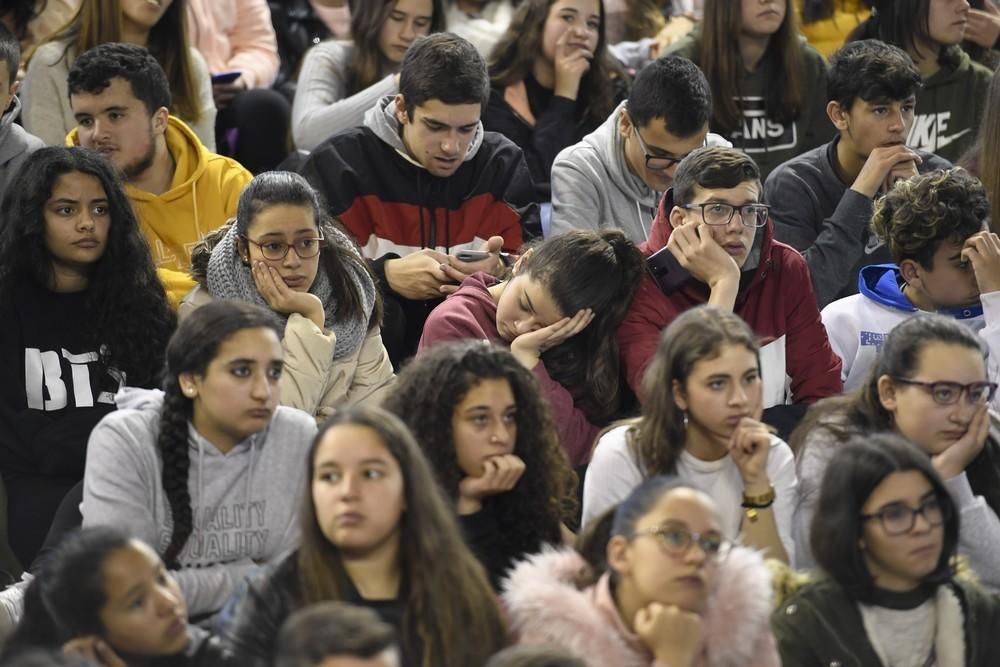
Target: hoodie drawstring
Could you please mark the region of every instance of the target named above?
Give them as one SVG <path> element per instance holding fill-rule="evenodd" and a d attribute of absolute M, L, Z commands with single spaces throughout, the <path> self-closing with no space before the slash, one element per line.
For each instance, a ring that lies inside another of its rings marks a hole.
<path fill-rule="evenodd" d="M 204 495 L 203 466 L 204 451 L 202 438 L 196 438 L 198 445 L 198 463 L 197 467 L 198 489 L 198 496 L 197 501 L 192 503 L 192 507 L 202 507 L 203 511 Z M 194 527 L 197 531 L 203 529 L 202 524 L 205 512 L 196 512 L 196 518 L 194 523 Z"/>

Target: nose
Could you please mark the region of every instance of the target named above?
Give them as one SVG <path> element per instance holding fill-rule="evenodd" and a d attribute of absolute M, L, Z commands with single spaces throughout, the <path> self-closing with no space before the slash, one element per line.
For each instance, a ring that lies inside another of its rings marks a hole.
<path fill-rule="evenodd" d="M 290 268 L 297 268 L 301 263 L 301 259 L 296 251 L 294 246 L 290 245 L 286 254 L 282 262 L 283 266 Z"/>
<path fill-rule="evenodd" d="M 459 145 L 459 137 L 456 131 L 452 130 L 443 137 L 441 141 L 441 151 L 447 156 L 451 156 L 457 153 Z"/>
<path fill-rule="evenodd" d="M 416 29 L 413 20 L 408 20 L 404 22 L 399 35 L 401 40 L 407 43 L 412 42 L 416 36 Z"/>
<path fill-rule="evenodd" d="M 159 616 L 168 616 L 176 613 L 179 603 L 179 599 L 173 590 L 168 586 L 164 584 L 156 585 L 155 594 L 155 608 Z"/>
<path fill-rule="evenodd" d="M 272 388 L 271 382 L 264 371 L 256 373 L 252 382 L 251 393 L 252 398 L 262 401 L 266 401 L 270 399 Z"/>
<path fill-rule="evenodd" d="M 340 494 L 342 499 L 352 499 L 357 497 L 359 489 L 359 477 L 352 472 L 346 472 L 342 478 L 339 487 Z"/>
<path fill-rule="evenodd" d="M 736 383 L 730 395 L 729 403 L 732 405 L 740 405 L 745 404 L 748 400 L 747 390 L 739 383 Z"/>
<path fill-rule="evenodd" d="M 92 231 L 95 227 L 95 221 L 91 210 L 88 209 L 81 212 L 77 218 L 77 229 L 82 232 L 87 231 Z"/>
<path fill-rule="evenodd" d="M 695 564 L 703 564 L 707 558 L 707 555 L 701 545 L 700 541 L 692 539 L 690 544 L 684 555 L 685 562 Z"/>
<path fill-rule="evenodd" d="M 515 329 L 518 335 L 529 333 L 536 331 L 541 328 L 538 322 L 533 317 L 523 320 L 519 320 L 515 322 Z"/>
<path fill-rule="evenodd" d="M 502 447 L 507 446 L 511 439 L 511 427 L 502 420 L 497 420 L 490 436 L 490 444 L 495 446 Z"/>

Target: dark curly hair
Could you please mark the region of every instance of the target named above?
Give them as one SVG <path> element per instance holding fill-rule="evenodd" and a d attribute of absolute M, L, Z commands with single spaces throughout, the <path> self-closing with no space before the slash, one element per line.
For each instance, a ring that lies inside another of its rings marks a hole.
<path fill-rule="evenodd" d="M 82 93 L 98 95 L 110 85 L 113 78 L 121 78 L 129 82 L 134 96 L 143 103 L 151 116 L 160 108 L 170 108 L 172 100 L 170 84 L 162 67 L 146 48 L 134 44 L 116 43 L 105 43 L 94 47 L 81 54 L 72 65 L 68 75 L 68 89 L 70 96 Z"/>
<path fill-rule="evenodd" d="M 990 217 L 990 205 L 984 187 L 980 181 L 961 168 L 953 168 L 945 170 L 936 170 L 899 182 L 883 197 L 877 200 L 871 223 L 873 231 L 887 246 L 896 265 L 907 259 L 915 261 L 927 270 L 933 270 L 934 255 L 941 243 L 947 241 L 963 242 L 971 236 L 983 230 Z"/>
<path fill-rule="evenodd" d="M 574 523 L 577 506 L 575 491 L 576 477 L 562 448 L 549 410 L 533 374 L 517 361 L 509 351 L 482 341 L 464 341 L 436 345 L 416 357 L 400 373 L 390 395 L 383 401 L 383 406 L 406 422 L 429 460 L 442 487 L 450 499 L 457 500 L 463 473 L 459 466 L 452 426 L 453 411 L 470 391 L 484 381 L 494 379 L 507 380 L 516 404 L 517 438 L 513 453 L 524 461 L 526 468 L 519 482 L 510 492 L 489 497 L 483 503 L 493 509 L 509 553 L 517 557 L 537 552 L 544 543 L 560 543 L 562 522 Z"/>
<path fill-rule="evenodd" d="M 63 175 L 75 172 L 91 175 L 99 180 L 106 195 L 111 222 L 104 254 L 89 269 L 87 292 L 85 298 L 91 318 L 73 325 L 85 329 L 93 348 L 101 351 L 102 363 L 124 372 L 129 386 L 155 386 L 162 369 L 167 340 L 176 326 L 176 319 L 158 277 L 146 242 L 139 229 L 136 217 L 119 178 L 109 164 L 98 154 L 82 148 L 46 147 L 30 155 L 7 190 L 0 211 L 4 223 L 0 232 L 0 303 L 9 304 L 27 281 L 46 288 L 52 281 L 52 262 L 45 240 L 46 223 L 43 211 L 57 181 Z"/>
<path fill-rule="evenodd" d="M 163 386 L 165 394 L 160 416 L 157 444 L 163 463 L 161 481 L 170 509 L 173 526 L 170 542 L 162 558 L 172 568 L 177 568 L 177 559 L 193 530 L 193 512 L 188 484 L 190 462 L 188 444 L 188 424 L 192 417 L 194 403 L 182 391 L 178 377 L 184 373 L 203 375 L 223 343 L 233 335 L 245 329 L 269 328 L 280 338 L 283 332 L 272 312 L 258 306 L 242 302 L 221 300 L 211 302 L 197 309 L 182 322 L 168 344 Z"/>
<path fill-rule="evenodd" d="M 904 101 L 919 93 L 923 85 L 920 73 L 909 54 L 899 47 L 874 39 L 846 43 L 831 56 L 828 72 L 827 87 L 827 100 L 837 102 L 845 111 L 849 111 L 857 99 L 873 103 L 885 100 Z"/>

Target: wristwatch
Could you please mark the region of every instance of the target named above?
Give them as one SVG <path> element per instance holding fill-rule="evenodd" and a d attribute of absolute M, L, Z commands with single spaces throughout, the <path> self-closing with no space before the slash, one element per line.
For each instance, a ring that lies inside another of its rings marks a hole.
<path fill-rule="evenodd" d="M 772 484 L 766 493 L 756 496 L 749 496 L 743 493 L 743 501 L 741 506 L 744 508 L 745 517 L 749 522 L 753 523 L 757 521 L 759 517 L 759 510 L 766 509 L 771 507 L 776 497 L 776 493 Z"/>

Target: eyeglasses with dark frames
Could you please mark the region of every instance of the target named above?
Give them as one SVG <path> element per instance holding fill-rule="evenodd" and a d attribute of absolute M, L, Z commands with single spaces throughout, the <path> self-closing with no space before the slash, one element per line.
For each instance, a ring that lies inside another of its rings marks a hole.
<path fill-rule="evenodd" d="M 964 393 L 969 404 L 978 405 L 988 403 L 993 399 L 998 387 L 997 383 L 984 381 L 965 384 L 947 381 L 928 382 L 898 377 L 893 377 L 893 381 L 903 384 L 917 386 L 930 394 L 935 403 L 942 405 L 952 405 L 958 402 Z"/>
<path fill-rule="evenodd" d="M 891 503 L 877 512 L 870 514 L 862 514 L 861 518 L 866 521 L 878 519 L 887 535 L 896 536 L 908 533 L 912 530 L 915 524 L 917 515 L 922 515 L 931 528 L 942 525 L 950 516 L 949 505 L 943 504 L 938 497 L 934 495 L 924 500 L 918 508 L 914 509 L 902 503 Z"/>
<path fill-rule="evenodd" d="M 308 259 L 317 256 L 321 249 L 321 243 L 325 239 L 321 231 L 317 237 L 303 238 L 297 239 L 291 244 L 280 241 L 268 241 L 258 242 L 245 235 L 240 236 L 245 241 L 251 243 L 259 248 L 263 257 L 269 260 L 275 261 L 284 259 L 288 253 L 290 248 L 294 248 L 295 252 L 300 259 Z"/>
<path fill-rule="evenodd" d="M 701 533 L 690 531 L 680 525 L 665 525 L 659 527 L 636 532 L 634 536 L 652 536 L 656 538 L 661 548 L 666 554 L 677 557 L 684 555 L 693 544 L 697 543 L 706 557 L 713 558 L 718 556 L 725 547 L 727 543 L 718 532 L 712 531 Z"/>
<path fill-rule="evenodd" d="M 687 156 L 664 156 L 651 154 L 648 146 L 641 136 L 637 127 L 633 124 L 633 130 L 644 156 L 646 168 L 653 171 L 664 171 L 669 169 L 683 160 Z"/>
<path fill-rule="evenodd" d="M 679 207 L 688 210 L 700 210 L 705 223 L 712 226 L 721 226 L 728 225 L 738 209 L 742 224 L 747 227 L 759 228 L 766 224 L 768 217 L 769 209 L 767 205 L 755 203 L 736 206 L 721 202 L 707 202 L 701 204 L 679 205 Z"/>

